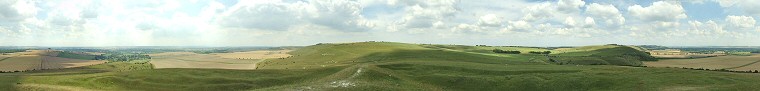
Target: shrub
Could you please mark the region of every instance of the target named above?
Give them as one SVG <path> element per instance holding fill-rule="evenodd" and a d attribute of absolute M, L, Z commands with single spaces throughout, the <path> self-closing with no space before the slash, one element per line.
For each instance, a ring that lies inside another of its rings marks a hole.
<path fill-rule="evenodd" d="M 522 52 L 518 51 L 507 51 L 499 49 L 494 49 L 493 52 L 496 53 L 512 54 L 519 54 Z"/>
<path fill-rule="evenodd" d="M 552 52 L 548 51 L 542 51 L 544 52 L 538 51 L 532 51 L 528 53 L 535 54 L 549 54 Z"/>

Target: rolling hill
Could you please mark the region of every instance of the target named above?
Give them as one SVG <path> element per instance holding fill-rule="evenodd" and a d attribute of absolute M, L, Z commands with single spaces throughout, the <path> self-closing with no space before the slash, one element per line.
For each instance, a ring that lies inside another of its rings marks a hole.
<path fill-rule="evenodd" d="M 349 90 L 353 91 L 380 90 L 514 90 L 522 91 L 549 90 L 576 91 L 601 90 L 751 90 L 760 89 L 758 74 L 746 74 L 710 71 L 703 71 L 683 69 L 652 68 L 610 65 L 558 65 L 551 62 L 545 55 L 531 54 L 503 54 L 483 52 L 477 50 L 493 50 L 487 47 L 474 50 L 437 47 L 430 45 L 383 42 L 361 42 L 353 43 L 320 44 L 301 48 L 291 52 L 292 57 L 287 58 L 266 60 L 260 63 L 257 70 L 190 69 L 151 69 L 150 64 L 116 62 L 74 69 L 48 70 L 17 73 L 0 73 L 0 86 L 0 90 L 59 90 L 63 89 L 86 90 L 159 90 L 163 91 L 180 90 L 261 90 L 265 91 L 278 90 Z M 575 49 L 553 50 L 551 56 L 589 57 L 593 58 L 598 57 L 605 62 L 612 61 L 616 58 L 644 60 L 639 52 L 627 47 L 605 45 L 599 46 L 580 47 Z M 538 48 L 513 48 L 531 50 L 545 50 Z M 608 59 L 602 57 L 613 57 Z"/>
<path fill-rule="evenodd" d="M 636 66 L 641 66 L 643 61 L 656 61 L 657 59 L 644 52 L 628 46 L 614 45 L 604 45 L 600 46 L 587 46 L 575 48 L 570 48 L 565 52 L 557 53 L 551 55 L 554 60 L 561 64 L 571 64 L 594 65 L 613 65 Z"/>

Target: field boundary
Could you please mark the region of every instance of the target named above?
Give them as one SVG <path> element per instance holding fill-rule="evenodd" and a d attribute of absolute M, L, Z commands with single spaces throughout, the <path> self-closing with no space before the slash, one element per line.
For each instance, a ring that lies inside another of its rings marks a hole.
<path fill-rule="evenodd" d="M 723 68 L 726 69 L 734 69 L 748 66 L 756 63 L 760 62 L 760 60 L 759 60 L 746 64 L 735 67 Z"/>

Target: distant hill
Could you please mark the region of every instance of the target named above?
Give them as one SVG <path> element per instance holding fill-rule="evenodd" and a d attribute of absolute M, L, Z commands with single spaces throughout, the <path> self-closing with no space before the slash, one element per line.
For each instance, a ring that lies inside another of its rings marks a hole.
<path fill-rule="evenodd" d="M 570 64 L 593 65 L 615 65 L 640 66 L 642 61 L 650 61 L 657 60 L 643 52 L 631 47 L 620 45 L 610 45 L 588 46 L 569 48 L 561 48 L 552 50 L 534 47 L 498 46 L 477 46 L 455 45 L 413 44 L 386 42 L 359 42 L 357 43 L 337 43 L 333 44 L 327 43 L 304 47 L 290 53 L 293 57 L 285 59 L 280 59 L 264 62 L 260 64 L 262 69 L 279 68 L 316 68 L 328 66 L 354 65 L 364 63 L 414 62 L 466 62 L 496 64 Z M 521 54 L 502 54 L 491 52 L 495 49 L 521 51 Z M 538 54 L 531 54 L 528 52 L 542 52 L 545 51 L 551 51 L 550 57 Z"/>
<path fill-rule="evenodd" d="M 572 64 L 595 65 L 616 65 L 637 66 L 641 66 L 643 61 L 656 61 L 657 59 L 642 51 L 633 48 L 628 46 L 614 45 L 604 45 L 600 46 L 588 46 L 566 49 L 567 50 L 586 50 L 584 51 L 579 51 L 565 52 L 551 55 L 553 59 L 557 61 L 561 64 Z"/>
<path fill-rule="evenodd" d="M 288 68 L 292 69 L 313 68 L 319 68 L 329 66 L 339 66 L 360 64 L 373 63 L 410 62 L 467 62 L 493 64 L 546 64 L 542 62 L 529 62 L 526 60 L 510 60 L 514 57 L 485 55 L 477 53 L 463 52 L 455 50 L 450 50 L 427 48 L 419 44 L 412 44 L 388 42 L 359 42 L 357 43 L 343 43 L 331 44 L 325 43 L 306 47 L 290 52 L 293 57 L 285 59 L 277 59 L 261 63 L 259 67 L 264 69 L 277 68 Z"/>

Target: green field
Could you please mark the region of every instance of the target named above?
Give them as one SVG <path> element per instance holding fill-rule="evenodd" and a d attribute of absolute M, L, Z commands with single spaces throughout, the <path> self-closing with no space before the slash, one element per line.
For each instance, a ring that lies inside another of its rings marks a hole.
<path fill-rule="evenodd" d="M 75 59 L 90 60 L 94 60 L 96 56 L 92 55 L 87 55 L 79 54 L 68 52 L 59 52 L 57 56 L 57 57 L 68 58 Z"/>
<path fill-rule="evenodd" d="M 0 91 L 21 90 L 127 90 L 175 91 L 198 90 L 224 91 L 237 90 L 261 90 L 265 91 L 280 90 L 343 90 L 356 91 L 379 90 L 467 90 L 471 91 L 494 90 L 538 91 L 547 90 L 575 91 L 606 90 L 640 91 L 655 90 L 753 90 L 760 89 L 760 74 L 740 73 L 663 68 L 653 68 L 607 65 L 559 65 L 551 62 L 545 55 L 531 54 L 498 54 L 480 50 L 493 50 L 487 47 L 461 46 L 465 48 L 438 47 L 428 45 L 382 42 L 362 42 L 358 43 L 322 44 L 301 48 L 290 53 L 293 57 L 281 59 L 272 59 L 261 62 L 256 70 L 187 69 L 153 69 L 149 63 L 140 63 L 114 62 L 81 68 L 37 71 L 17 73 L 0 73 Z M 643 59 L 640 51 L 629 47 L 605 45 L 557 50 L 552 50 L 551 56 L 583 57 L 601 59 L 605 62 L 613 60 L 626 60 L 623 62 L 639 62 Z M 549 50 L 537 48 L 512 48 L 521 51 Z"/>

